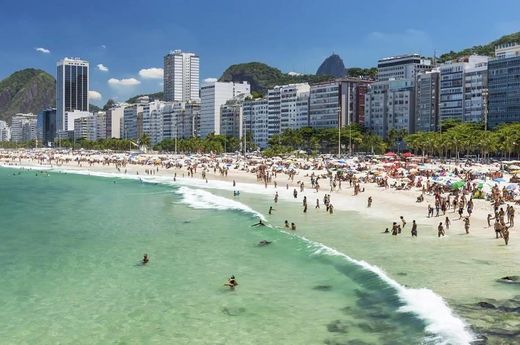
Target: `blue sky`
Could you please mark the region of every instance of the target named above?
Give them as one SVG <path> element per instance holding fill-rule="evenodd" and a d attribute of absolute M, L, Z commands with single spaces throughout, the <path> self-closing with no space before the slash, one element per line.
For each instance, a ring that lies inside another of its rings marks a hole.
<path fill-rule="evenodd" d="M 197 52 L 201 60 L 201 79 L 219 77 L 230 64 L 253 61 L 261 61 L 286 71 L 314 73 L 322 60 L 333 52 L 338 53 L 348 67 L 373 67 L 380 57 L 409 52 L 432 55 L 435 49 L 438 54 L 488 42 L 505 34 L 520 31 L 520 0 L 439 0 L 432 2 L 405 0 L 366 1 L 336 0 L 255 0 L 206 0 L 202 1 L 166 0 L 93 0 L 81 2 L 56 0 L 4 1 L 0 14 L 0 80 L 17 70 L 29 67 L 41 68 L 55 76 L 56 61 L 65 56 L 83 58 L 90 62 L 91 89 L 100 93 L 102 98 L 91 102 L 102 106 L 108 98 L 123 100 L 136 94 L 162 90 L 162 79 L 149 78 L 160 74 L 154 69 L 140 75 L 141 69 L 162 68 L 162 57 L 171 49 Z M 108 72 L 97 68 L 98 64 L 108 67 Z"/>

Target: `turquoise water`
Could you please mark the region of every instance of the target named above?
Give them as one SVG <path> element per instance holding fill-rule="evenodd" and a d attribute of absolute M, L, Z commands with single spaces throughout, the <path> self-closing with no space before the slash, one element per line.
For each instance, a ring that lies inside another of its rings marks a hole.
<path fill-rule="evenodd" d="M 420 297 L 354 262 L 328 251 L 319 245 L 273 228 L 252 228 L 258 217 L 252 210 L 237 203 L 197 189 L 140 183 L 136 181 L 54 173 L 0 169 L 0 274 L 2 281 L 0 292 L 0 343 L 11 344 L 317 344 L 412 344 L 462 343 L 446 337 L 446 332 L 439 331 L 407 304 L 403 297 Z M 235 275 L 240 285 L 233 292 L 222 286 L 231 273 Z M 144 253 L 149 253 L 151 260 L 147 267 L 138 264 Z M 266 247 L 256 246 L 262 238 L 274 242 Z"/>

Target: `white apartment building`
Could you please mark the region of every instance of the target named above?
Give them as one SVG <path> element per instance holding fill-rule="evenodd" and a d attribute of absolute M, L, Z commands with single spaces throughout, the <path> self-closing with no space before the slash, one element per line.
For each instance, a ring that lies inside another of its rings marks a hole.
<path fill-rule="evenodd" d="M 223 105 L 221 106 L 220 113 L 221 111 L 220 118 L 221 118 L 220 125 L 220 134 L 226 136 L 232 136 L 237 138 L 242 139 L 244 133 L 243 104 L 245 95 L 238 95 L 238 96 L 228 101 Z"/>
<path fill-rule="evenodd" d="M 179 101 L 199 100 L 199 72 L 200 64 L 199 57 L 193 53 L 183 52 L 180 50 L 175 50 L 164 56 L 164 100 L 170 102 Z"/>
<path fill-rule="evenodd" d="M 94 114 L 96 126 L 95 130 L 96 136 L 96 140 L 99 139 L 105 139 L 107 138 L 107 134 L 106 123 L 107 125 L 106 112 L 104 111 L 99 111 Z"/>
<path fill-rule="evenodd" d="M 393 79 L 415 79 L 419 72 L 430 70 L 432 66 L 431 60 L 423 58 L 417 54 L 408 54 L 404 55 L 383 58 L 378 61 L 378 68 L 377 81 L 385 81 Z"/>
<path fill-rule="evenodd" d="M 118 105 L 107 110 L 106 113 L 106 125 L 105 123 L 106 138 L 121 138 L 121 124 L 124 113 L 125 105 Z"/>
<path fill-rule="evenodd" d="M 241 94 L 248 95 L 250 94 L 250 85 L 246 82 L 239 83 L 229 82 L 213 82 L 206 85 L 202 86 L 200 91 L 201 97 L 200 124 L 200 137 L 206 137 L 209 133 L 220 134 L 220 107 L 228 101 Z"/>
<path fill-rule="evenodd" d="M 387 137 L 390 130 L 394 129 L 398 130 L 403 129 L 410 133 L 414 132 L 415 124 L 415 108 L 414 81 L 411 79 L 402 79 L 398 80 L 392 80 L 372 83 L 369 87 L 368 92 L 365 96 L 365 125 L 376 134 L 383 137 Z"/>
<path fill-rule="evenodd" d="M 163 139 L 188 138 L 197 136 L 198 132 L 198 120 L 200 113 L 200 103 L 196 102 L 167 102 L 162 111 L 163 129 Z"/>
<path fill-rule="evenodd" d="M 280 86 L 276 86 L 272 89 L 268 90 L 269 118 L 268 129 L 269 127 L 269 137 L 275 134 L 281 133 L 287 129 L 297 129 L 303 127 L 308 126 L 308 101 L 310 90 L 309 84 L 305 83 L 299 83 Z"/>
<path fill-rule="evenodd" d="M 481 121 L 483 118 L 484 106 L 486 101 L 483 98 L 487 92 L 487 69 L 488 57 L 473 55 L 453 62 L 446 63 L 440 66 L 439 115 L 441 121 L 448 119 L 453 119 L 463 121 Z"/>
<path fill-rule="evenodd" d="M 9 127 L 5 121 L 0 121 L 0 142 L 5 141 L 10 141 L 11 137 L 10 127 Z"/>
<path fill-rule="evenodd" d="M 76 118 L 74 120 L 74 140 L 84 139 L 93 141 L 97 139 L 96 129 L 97 123 L 97 117 L 91 113 L 90 115 Z"/>
<path fill-rule="evenodd" d="M 501 59 L 515 57 L 520 56 L 520 43 L 507 43 L 509 44 L 504 44 L 500 45 L 495 48 L 495 56 L 497 59 Z"/>
<path fill-rule="evenodd" d="M 434 70 L 418 73 L 416 80 L 416 89 L 415 104 L 416 108 L 415 113 L 415 132 L 422 131 L 426 132 L 431 131 L 435 131 L 438 129 L 439 121 L 439 86 L 440 72 L 438 68 L 432 69 Z"/>
<path fill-rule="evenodd" d="M 11 141 L 16 142 L 23 142 L 35 140 L 37 139 L 37 115 L 30 113 L 26 114 L 22 113 L 18 113 L 12 117 L 11 124 Z"/>
<path fill-rule="evenodd" d="M 250 99 L 244 101 L 243 107 L 244 129 L 245 133 L 250 135 L 254 143 L 261 148 L 267 147 L 269 137 L 268 124 L 269 108 L 268 99 L 264 98 L 254 100 Z"/>
<path fill-rule="evenodd" d="M 150 139 L 151 145 L 156 144 L 162 141 L 163 128 L 163 124 L 162 111 L 164 107 L 165 103 L 160 101 L 154 101 L 149 103 L 143 107 L 143 115 L 142 122 L 143 134 L 146 134 Z"/>

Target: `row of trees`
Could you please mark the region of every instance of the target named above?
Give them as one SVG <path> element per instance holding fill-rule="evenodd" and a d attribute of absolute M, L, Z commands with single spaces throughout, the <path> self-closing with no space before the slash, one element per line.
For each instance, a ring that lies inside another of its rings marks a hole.
<path fill-rule="evenodd" d="M 493 156 L 500 156 L 504 158 L 518 157 L 520 154 L 520 123 L 504 124 L 491 131 L 485 130 L 483 124 L 469 123 L 451 123 L 448 125 L 443 125 L 441 132 L 420 132 L 404 136 L 404 140 L 409 149 L 419 154 L 441 157 L 454 157 L 458 159 L 463 155 L 477 155 L 484 159 Z"/>
<path fill-rule="evenodd" d="M 340 130 L 336 128 L 319 129 L 308 127 L 297 129 L 287 129 L 283 133 L 273 136 L 269 141 L 269 147 L 263 152 L 267 156 L 272 156 L 300 150 L 313 154 L 322 153 L 337 153 L 340 145 L 342 153 L 348 152 L 352 147 L 352 152 L 357 152 L 361 151 L 375 153 L 384 153 L 388 147 L 388 143 L 380 137 L 365 130 L 359 125 L 346 126 Z"/>
<path fill-rule="evenodd" d="M 242 151 L 243 149 L 244 141 L 234 136 L 229 136 L 210 134 L 204 138 L 195 137 L 184 139 L 166 139 L 155 145 L 154 145 L 153 149 L 157 151 L 177 152 L 186 153 L 192 153 L 196 152 L 201 153 L 207 153 L 211 152 L 216 153 L 231 152 Z M 246 150 L 249 151 L 253 151 L 257 149 L 257 145 L 252 142 L 251 134 L 247 132 L 245 140 Z"/>

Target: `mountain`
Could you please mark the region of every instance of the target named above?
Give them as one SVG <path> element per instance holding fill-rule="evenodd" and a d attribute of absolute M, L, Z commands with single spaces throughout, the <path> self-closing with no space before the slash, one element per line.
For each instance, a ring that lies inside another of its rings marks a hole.
<path fill-rule="evenodd" d="M 160 101 L 164 100 L 164 94 L 161 90 L 161 92 L 158 92 L 150 94 L 143 94 L 134 96 L 130 98 L 125 102 L 128 103 L 135 103 L 139 97 L 146 96 L 147 96 L 151 99 L 149 100 L 152 101 L 156 100 Z"/>
<path fill-rule="evenodd" d="M 509 43 L 520 43 L 520 32 L 516 32 L 508 35 L 505 35 L 496 40 L 484 45 L 479 45 L 468 48 L 462 50 L 457 52 L 451 51 L 448 53 L 443 54 L 438 58 L 437 62 L 441 63 L 459 58 L 465 56 L 474 54 L 481 55 L 490 56 L 494 56 L 495 48 L 498 45 Z"/>
<path fill-rule="evenodd" d="M 337 77 L 345 77 L 345 66 L 340 56 L 336 54 L 332 54 L 332 55 L 326 58 L 319 67 L 316 73 L 316 75 L 332 76 Z"/>
<path fill-rule="evenodd" d="M 19 112 L 26 113 L 31 112 L 35 114 L 44 109 L 55 104 L 55 81 L 53 77 L 44 71 L 37 69 L 29 68 L 15 72 L 0 82 L 0 119 L 9 122 L 12 116 Z"/>
<path fill-rule="evenodd" d="M 330 76 L 302 75 L 289 74 L 281 72 L 280 70 L 260 62 L 251 62 L 232 65 L 226 69 L 222 75 L 218 80 L 224 82 L 236 82 L 247 81 L 251 86 L 251 90 L 252 94 L 266 94 L 267 90 L 277 85 L 283 85 L 293 83 L 304 83 L 302 82 L 314 83 L 334 79 Z"/>

